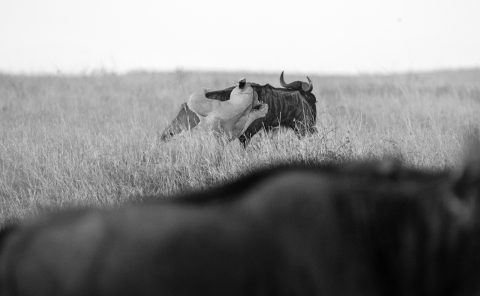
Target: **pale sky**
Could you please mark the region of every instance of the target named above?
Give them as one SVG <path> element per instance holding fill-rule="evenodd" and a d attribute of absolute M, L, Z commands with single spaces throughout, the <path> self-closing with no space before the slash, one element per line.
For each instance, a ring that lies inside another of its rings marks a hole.
<path fill-rule="evenodd" d="M 355 73 L 374 72 L 386 73 L 402 71 L 471 67 L 480 67 L 480 0 L 408 0 L 390 1 L 386 0 L 272 1 L 180 0 L 170 1 L 136 0 L 132 1 L 116 0 L 107 1 L 95 0 L 0 0 L 0 72 L 44 72 L 83 73 L 98 69 L 122 72 L 133 70 L 170 70 L 179 68 L 189 70 L 243 70 L 269 72 L 282 71 L 316 73 Z"/>

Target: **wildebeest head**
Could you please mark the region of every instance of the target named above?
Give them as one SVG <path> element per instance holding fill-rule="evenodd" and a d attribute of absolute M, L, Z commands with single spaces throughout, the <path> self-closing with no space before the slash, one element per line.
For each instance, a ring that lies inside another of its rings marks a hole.
<path fill-rule="evenodd" d="M 297 81 L 288 84 L 288 88 L 276 88 L 269 85 L 261 85 L 254 83 L 251 84 L 257 95 L 260 102 L 268 105 L 269 109 L 267 115 L 254 121 L 240 138 L 240 141 L 244 143 L 259 131 L 265 129 L 268 131 L 274 127 L 281 126 L 294 129 L 301 136 L 307 134 L 316 132 L 316 97 L 311 91 L 313 87 L 309 78 L 309 83 Z M 198 117 L 184 104 L 175 118 L 161 134 L 161 139 L 165 140 L 182 131 L 190 129 L 198 124 Z M 230 87 L 222 90 L 212 91 L 206 93 L 207 98 L 223 101 L 228 100 L 234 87 Z"/>

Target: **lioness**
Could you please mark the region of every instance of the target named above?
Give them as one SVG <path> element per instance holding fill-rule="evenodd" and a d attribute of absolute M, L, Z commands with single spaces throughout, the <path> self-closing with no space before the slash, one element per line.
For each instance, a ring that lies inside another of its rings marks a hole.
<path fill-rule="evenodd" d="M 233 140 L 243 134 L 253 121 L 266 115 L 268 111 L 268 105 L 258 102 L 258 96 L 249 83 L 242 79 L 232 91 L 230 95 L 230 99 L 226 101 L 222 101 L 206 98 L 207 89 L 190 95 L 187 105 L 199 117 L 200 123 L 196 128 L 201 128 L 205 130 L 210 130 L 220 134 L 225 134 L 229 140 Z"/>

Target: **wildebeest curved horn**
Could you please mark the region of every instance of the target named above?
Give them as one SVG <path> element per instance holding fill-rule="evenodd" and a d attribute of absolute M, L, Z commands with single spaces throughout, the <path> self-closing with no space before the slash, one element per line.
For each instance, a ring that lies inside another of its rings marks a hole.
<path fill-rule="evenodd" d="M 313 89 L 313 84 L 311 80 L 307 75 L 306 77 L 308 81 L 308 84 L 304 82 L 302 82 L 302 89 L 306 92 L 311 92 Z"/>
<path fill-rule="evenodd" d="M 288 84 L 284 81 L 284 72 L 283 70 L 280 76 L 280 82 L 283 87 L 291 89 L 299 90 L 303 89 L 301 81 L 295 81 Z"/>
<path fill-rule="evenodd" d="M 282 71 L 280 77 L 280 82 L 281 86 L 285 87 L 286 88 L 289 86 L 285 83 L 284 78 L 284 71 Z"/>

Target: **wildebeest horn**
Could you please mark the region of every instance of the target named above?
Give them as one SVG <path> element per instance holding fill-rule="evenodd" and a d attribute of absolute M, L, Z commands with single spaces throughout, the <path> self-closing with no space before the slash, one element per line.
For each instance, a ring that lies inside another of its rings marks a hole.
<path fill-rule="evenodd" d="M 307 75 L 306 77 L 308 81 L 308 85 L 307 83 L 302 83 L 302 87 L 305 92 L 311 92 L 313 89 L 313 84 L 311 80 Z"/>
<path fill-rule="evenodd" d="M 302 90 L 306 92 L 310 92 L 313 88 L 313 85 L 309 77 L 307 77 L 309 83 L 299 81 L 295 81 L 291 83 L 287 84 L 284 80 L 284 72 L 283 70 L 280 76 L 280 82 L 282 86 L 286 88 L 298 90 Z"/>
<path fill-rule="evenodd" d="M 285 83 L 284 78 L 284 72 L 283 70 L 280 76 L 280 82 L 283 87 L 288 88 L 288 85 Z"/>

